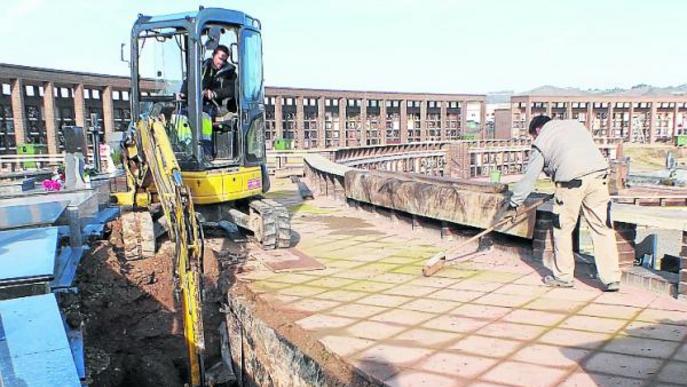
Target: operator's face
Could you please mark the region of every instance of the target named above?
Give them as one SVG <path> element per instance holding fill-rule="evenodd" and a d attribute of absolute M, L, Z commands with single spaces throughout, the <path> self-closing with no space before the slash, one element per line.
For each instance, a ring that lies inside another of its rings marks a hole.
<path fill-rule="evenodd" d="M 535 134 L 531 134 L 531 137 L 534 139 L 532 140 L 536 140 L 536 139 L 539 135 L 542 129 L 542 127 L 540 127 L 535 129 Z"/>
<path fill-rule="evenodd" d="M 220 69 L 226 63 L 228 56 L 224 51 L 217 51 L 213 57 L 213 65 L 216 69 Z"/>

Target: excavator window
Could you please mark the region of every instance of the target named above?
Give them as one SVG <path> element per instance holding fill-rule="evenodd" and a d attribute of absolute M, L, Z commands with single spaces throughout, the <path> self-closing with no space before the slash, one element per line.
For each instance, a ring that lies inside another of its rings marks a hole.
<path fill-rule="evenodd" d="M 139 82 L 154 82 L 154 89 L 139 97 L 141 112 L 161 121 L 167 130 L 172 146 L 179 161 L 193 159 L 192 138 L 192 127 L 190 122 L 185 98 L 188 94 L 187 90 L 188 62 L 188 40 L 186 31 L 178 28 L 162 28 L 147 30 L 141 33 L 138 40 L 138 62 Z M 145 89 L 141 86 L 139 90 Z"/>
<path fill-rule="evenodd" d="M 212 158 L 210 158 L 213 164 L 238 163 L 240 159 L 239 145 L 238 110 L 238 73 L 240 65 L 234 52 L 238 44 L 238 26 L 211 23 L 204 26 L 200 41 L 202 58 L 201 73 L 201 94 L 207 88 L 212 88 L 219 97 L 210 99 L 203 97 L 203 111 L 207 113 L 212 121 L 212 137 L 210 142 Z M 225 62 L 219 69 L 216 62 L 214 69 L 210 69 L 218 46 L 229 51 Z M 214 80 L 207 74 L 214 75 Z"/>

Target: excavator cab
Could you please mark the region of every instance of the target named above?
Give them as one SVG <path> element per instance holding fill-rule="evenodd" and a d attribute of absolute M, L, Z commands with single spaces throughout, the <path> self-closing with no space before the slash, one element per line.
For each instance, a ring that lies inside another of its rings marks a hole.
<path fill-rule="evenodd" d="M 163 123 L 186 183 L 199 204 L 219 203 L 253 196 L 267 191 L 269 184 L 265 166 L 264 110 L 263 101 L 264 97 L 261 28 L 260 21 L 241 12 L 222 9 L 201 7 L 197 12 L 184 13 L 153 17 L 140 15 L 133 26 L 131 38 L 132 117 L 150 117 Z M 208 75 L 211 71 L 222 74 L 222 98 L 209 99 L 206 95 Z M 214 67 L 212 54 L 219 47 L 229 52 L 223 65 Z M 232 170 L 234 184 L 230 186 L 224 177 Z"/>

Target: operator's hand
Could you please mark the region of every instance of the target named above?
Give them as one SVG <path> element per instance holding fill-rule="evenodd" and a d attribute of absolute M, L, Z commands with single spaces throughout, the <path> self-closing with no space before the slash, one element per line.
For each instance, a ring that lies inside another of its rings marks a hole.
<path fill-rule="evenodd" d="M 216 95 L 217 94 L 213 91 L 209 89 L 207 89 L 203 91 L 203 95 L 207 100 L 211 100 L 215 99 Z"/>

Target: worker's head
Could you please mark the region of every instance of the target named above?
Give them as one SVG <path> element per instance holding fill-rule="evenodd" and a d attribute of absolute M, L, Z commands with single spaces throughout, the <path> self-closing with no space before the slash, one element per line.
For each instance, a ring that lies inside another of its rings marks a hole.
<path fill-rule="evenodd" d="M 212 64 L 215 69 L 219 69 L 223 67 L 226 63 L 229 56 L 229 50 L 227 46 L 223 45 L 219 45 L 214 49 L 212 57 Z"/>
<path fill-rule="evenodd" d="M 536 138 L 539 134 L 544 125 L 548 122 L 551 121 L 551 118 L 545 115 L 539 115 L 541 116 L 537 116 L 532 119 L 529 125 L 529 134 L 534 138 Z"/>

